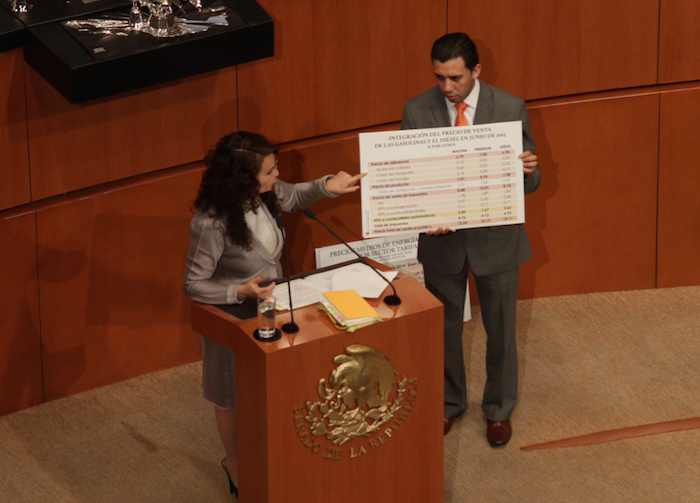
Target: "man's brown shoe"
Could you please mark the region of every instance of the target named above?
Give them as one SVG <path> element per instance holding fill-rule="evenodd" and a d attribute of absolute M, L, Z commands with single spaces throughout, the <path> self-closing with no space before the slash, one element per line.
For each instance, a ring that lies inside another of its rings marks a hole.
<path fill-rule="evenodd" d="M 510 420 L 499 421 L 487 420 L 487 427 L 486 436 L 489 443 L 493 448 L 507 444 L 511 437 L 512 431 Z"/>
<path fill-rule="evenodd" d="M 451 429 L 453 423 L 455 419 L 455 416 L 448 415 L 444 415 L 444 435 L 447 435 Z"/>

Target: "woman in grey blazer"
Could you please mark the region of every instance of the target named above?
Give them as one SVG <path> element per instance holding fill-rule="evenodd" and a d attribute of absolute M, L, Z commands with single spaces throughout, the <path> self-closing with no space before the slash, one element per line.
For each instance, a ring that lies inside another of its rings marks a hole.
<path fill-rule="evenodd" d="M 241 131 L 223 136 L 204 158 L 207 164 L 194 205 L 195 213 L 190 224 L 190 242 L 185 263 L 184 290 L 186 295 L 196 301 L 213 304 L 241 304 L 247 297 L 260 298 L 271 294 L 275 285 L 261 286 L 260 282 L 282 276 L 279 259 L 283 245 L 283 239 L 274 219 L 281 211 L 294 211 L 324 197 L 335 197 L 340 194 L 353 192 L 359 189 L 358 181 L 363 175 L 352 176 L 342 171 L 334 176 L 330 175 L 309 182 L 290 184 L 277 179 L 279 174 L 276 157 L 277 148 L 261 135 Z M 237 468 L 235 412 L 234 352 L 202 335 L 203 385 L 204 397 L 215 404 L 216 423 L 227 456 L 221 464 L 229 477 L 230 491 L 237 494 Z"/>

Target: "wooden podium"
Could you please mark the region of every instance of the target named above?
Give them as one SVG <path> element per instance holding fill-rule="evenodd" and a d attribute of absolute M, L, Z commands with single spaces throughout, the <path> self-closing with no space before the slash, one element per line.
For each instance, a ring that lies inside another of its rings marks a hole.
<path fill-rule="evenodd" d="M 194 303 L 192 313 L 192 329 L 232 349 L 236 352 L 237 425 L 239 457 L 239 500 L 243 503 L 330 503 L 443 501 L 443 305 L 414 279 L 400 273 L 393 283 L 403 303 L 395 308 L 384 304 L 381 298 L 369 301 L 381 316 L 382 321 L 350 333 L 338 330 L 324 313 L 313 306 L 295 310 L 294 317 L 301 331 L 272 342 L 260 342 L 253 337 L 258 321 L 254 318 L 242 320 L 213 305 Z M 277 316 L 277 327 L 289 320 L 289 312 Z"/>

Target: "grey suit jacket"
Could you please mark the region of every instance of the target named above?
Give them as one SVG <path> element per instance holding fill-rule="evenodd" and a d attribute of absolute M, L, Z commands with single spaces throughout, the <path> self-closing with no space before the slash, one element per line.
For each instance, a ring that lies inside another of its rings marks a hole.
<path fill-rule="evenodd" d="M 282 275 L 278 256 L 273 257 L 254 235 L 250 249 L 232 243 L 226 235 L 225 221 L 218 217 L 211 217 L 207 213 L 197 210 L 190 223 L 190 241 L 186 259 L 183 286 L 186 295 L 196 301 L 213 304 L 228 304 L 241 303 L 237 298 L 238 287 L 251 279 L 261 275 L 268 279 L 274 279 Z M 334 197 L 338 196 L 326 189 L 325 182 L 329 175 L 310 182 L 290 184 L 277 179 L 274 188 L 279 199 L 281 209 L 288 212 L 294 211 L 324 197 Z M 270 221 L 278 236 L 279 243 L 282 237 L 274 219 L 264 204 L 258 210 L 263 212 Z"/>
<path fill-rule="evenodd" d="M 530 246 L 522 224 L 511 225 L 462 230 L 441 236 L 419 235 L 418 258 L 422 264 L 442 273 L 451 274 L 459 273 L 464 263 L 464 257 L 466 252 L 472 272 L 477 275 L 487 275 L 510 270 L 531 256 Z M 480 81 L 480 90 L 474 125 L 521 120 L 523 127 L 523 150 L 535 151 L 524 101 L 520 98 Z M 416 96 L 405 103 L 402 118 L 402 129 L 412 129 L 446 127 L 451 126 L 445 100 L 437 86 Z M 539 167 L 525 178 L 525 193 L 533 192 L 538 187 L 540 180 Z"/>

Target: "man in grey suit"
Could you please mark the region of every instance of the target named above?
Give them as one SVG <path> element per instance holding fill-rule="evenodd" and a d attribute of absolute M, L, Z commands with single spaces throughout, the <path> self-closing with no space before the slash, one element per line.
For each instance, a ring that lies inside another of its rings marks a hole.
<path fill-rule="evenodd" d="M 510 415 L 516 401 L 517 389 L 517 362 L 515 324 L 519 264 L 532 255 L 523 225 L 518 224 L 455 231 L 444 226 L 419 235 L 418 258 L 424 267 L 426 286 L 444 305 L 445 388 L 444 407 L 444 434 L 448 433 L 454 420 L 466 410 L 466 383 L 462 346 L 462 334 L 467 272 L 471 268 L 477 291 L 487 337 L 486 360 L 487 377 L 482 404 L 487 423 L 486 436 L 491 446 L 505 445 L 511 437 Z M 540 176 L 524 100 L 479 81 L 481 69 L 475 44 L 465 33 L 453 33 L 442 36 L 433 44 L 431 55 L 437 86 L 405 102 L 402 119 L 402 129 L 443 127 L 513 121 L 522 121 L 524 150 L 522 154 L 526 193 L 534 191 L 539 186 Z"/>

